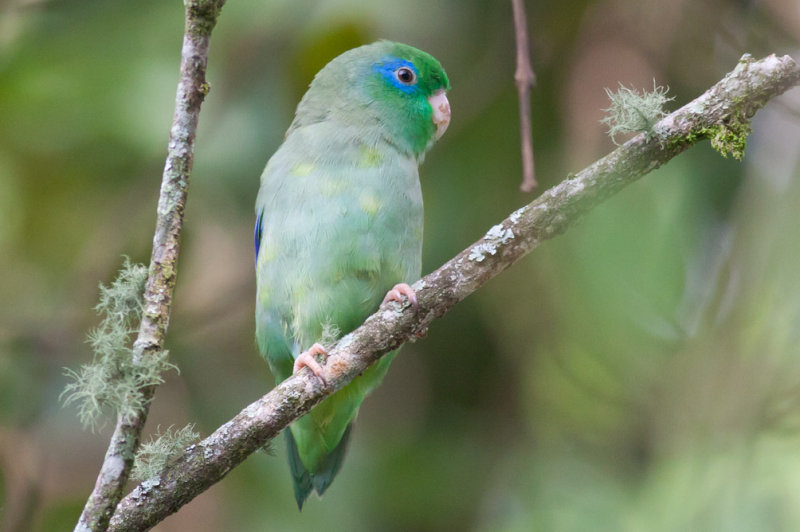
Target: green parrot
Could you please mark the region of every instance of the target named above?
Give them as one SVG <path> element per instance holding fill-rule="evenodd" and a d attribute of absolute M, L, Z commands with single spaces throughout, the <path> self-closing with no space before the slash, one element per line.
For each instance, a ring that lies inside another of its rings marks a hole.
<path fill-rule="evenodd" d="M 278 383 L 306 366 L 320 378 L 321 367 L 316 358 L 326 354 L 322 343 L 333 341 L 357 327 L 385 301 L 406 298 L 416 305 L 415 293 L 407 283 L 420 277 L 423 224 L 423 207 L 418 168 L 426 152 L 445 131 L 450 121 L 450 106 L 445 94 L 450 84 L 441 64 L 429 54 L 405 44 L 382 41 L 349 50 L 329 62 L 315 77 L 301 100 L 281 146 L 266 164 L 257 198 L 255 236 L 257 289 L 256 312 L 256 340 Z M 313 490 L 322 496 L 341 467 L 353 421 L 365 396 L 380 384 L 396 352 L 387 355 L 344 388 L 329 396 L 285 431 L 296 500 L 299 509 Z"/>

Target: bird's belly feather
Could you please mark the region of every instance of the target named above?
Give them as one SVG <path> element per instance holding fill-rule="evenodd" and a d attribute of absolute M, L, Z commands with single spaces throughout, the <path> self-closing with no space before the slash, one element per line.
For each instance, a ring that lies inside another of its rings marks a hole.
<path fill-rule="evenodd" d="M 257 266 L 258 291 L 256 332 L 260 350 L 265 354 L 278 383 L 291 375 L 293 358 L 317 341 L 335 339 L 360 325 L 367 316 L 375 311 L 388 290 L 398 283 L 415 281 L 420 276 L 423 220 L 423 207 L 416 162 L 388 148 L 378 162 L 372 153 L 367 164 L 356 156 L 352 160 L 297 162 L 297 156 L 284 158 L 279 150 L 266 168 L 258 203 L 262 219 L 262 233 Z M 335 448 L 366 394 L 380 384 L 394 355 L 390 353 L 352 382 L 325 400 L 291 426 L 301 460 L 310 471 L 314 471 L 325 455 Z"/>

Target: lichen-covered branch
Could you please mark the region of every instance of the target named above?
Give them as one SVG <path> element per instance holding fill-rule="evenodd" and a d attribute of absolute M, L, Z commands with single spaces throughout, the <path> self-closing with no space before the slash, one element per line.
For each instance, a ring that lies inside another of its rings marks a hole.
<path fill-rule="evenodd" d="M 185 29 L 182 50 L 180 78 L 177 90 L 176 103 L 157 210 L 157 218 L 150 267 L 144 295 L 144 304 L 139 332 L 133 346 L 133 360 L 135 364 L 162 351 L 169 319 L 176 276 L 179 243 L 187 191 L 193 158 L 195 136 L 201 104 L 208 91 L 205 75 L 210 34 L 215 24 L 224 0 L 191 0 L 186 2 Z M 75 530 L 101 531 L 106 530 L 128 480 L 155 386 L 143 388 L 144 406 L 133 415 L 120 414 L 93 491 L 87 501 Z"/>
<path fill-rule="evenodd" d="M 265 396 L 250 405 L 203 441 L 189 447 L 159 474 L 145 481 L 122 500 L 111 524 L 112 530 L 139 530 L 151 527 L 216 482 L 318 402 L 353 379 L 383 355 L 409 340 L 463 299 L 545 241 L 559 234 L 599 203 L 704 138 L 717 139 L 723 147 L 738 149 L 750 119 L 769 100 L 797 84 L 800 79 L 800 67 L 788 56 L 780 58 L 773 55 L 757 62 L 746 55 L 731 73 L 700 97 L 659 121 L 651 131 L 636 136 L 607 156 L 554 187 L 489 230 L 482 238 L 414 285 L 419 303 L 418 309 L 392 302 L 384 305 L 359 328 L 342 338 L 330 351 L 324 370 L 325 384 L 306 370 L 284 381 Z"/>

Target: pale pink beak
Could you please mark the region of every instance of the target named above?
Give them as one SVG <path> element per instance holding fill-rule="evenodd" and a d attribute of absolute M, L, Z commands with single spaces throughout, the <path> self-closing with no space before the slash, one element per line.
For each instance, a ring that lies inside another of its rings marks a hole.
<path fill-rule="evenodd" d="M 444 90 L 440 89 L 431 96 L 428 99 L 433 111 L 432 121 L 436 126 L 436 131 L 435 136 L 437 140 L 444 134 L 450 122 L 451 112 L 450 105 Z"/>

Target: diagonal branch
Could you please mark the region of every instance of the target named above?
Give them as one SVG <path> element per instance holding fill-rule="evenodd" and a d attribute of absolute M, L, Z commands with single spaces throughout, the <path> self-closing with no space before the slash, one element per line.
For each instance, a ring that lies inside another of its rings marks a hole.
<path fill-rule="evenodd" d="M 748 121 L 766 102 L 797 84 L 800 79 L 800 67 L 789 57 L 770 56 L 757 62 L 746 54 L 732 72 L 701 96 L 658 122 L 652 131 L 638 135 L 605 157 L 551 189 L 492 228 L 478 241 L 414 285 L 419 302 L 417 309 L 392 303 L 383 306 L 360 327 L 344 337 L 331 349 L 324 370 L 325 385 L 306 371 L 289 378 L 233 418 L 200 443 L 190 446 L 158 475 L 145 481 L 122 500 L 111 524 L 111 530 L 139 530 L 153 526 L 223 477 L 247 457 L 325 397 L 346 384 L 386 353 L 397 348 L 480 287 L 545 241 L 561 233 L 598 204 L 704 138 L 735 146 L 748 129 Z"/>
<path fill-rule="evenodd" d="M 158 205 L 150 268 L 145 290 L 142 318 L 138 335 L 133 345 L 133 362 L 138 365 L 145 358 L 163 349 L 164 340 L 168 325 L 176 276 L 179 243 L 189 179 L 193 161 L 194 143 L 200 108 L 208 89 L 205 79 L 210 34 L 215 24 L 224 0 L 192 0 L 186 2 L 185 23 L 180 76 L 176 98 L 176 103 Z M 87 501 L 75 530 L 105 531 L 128 480 L 155 388 L 151 386 L 143 390 L 146 405 L 133 416 L 119 416 L 93 491 Z"/>

